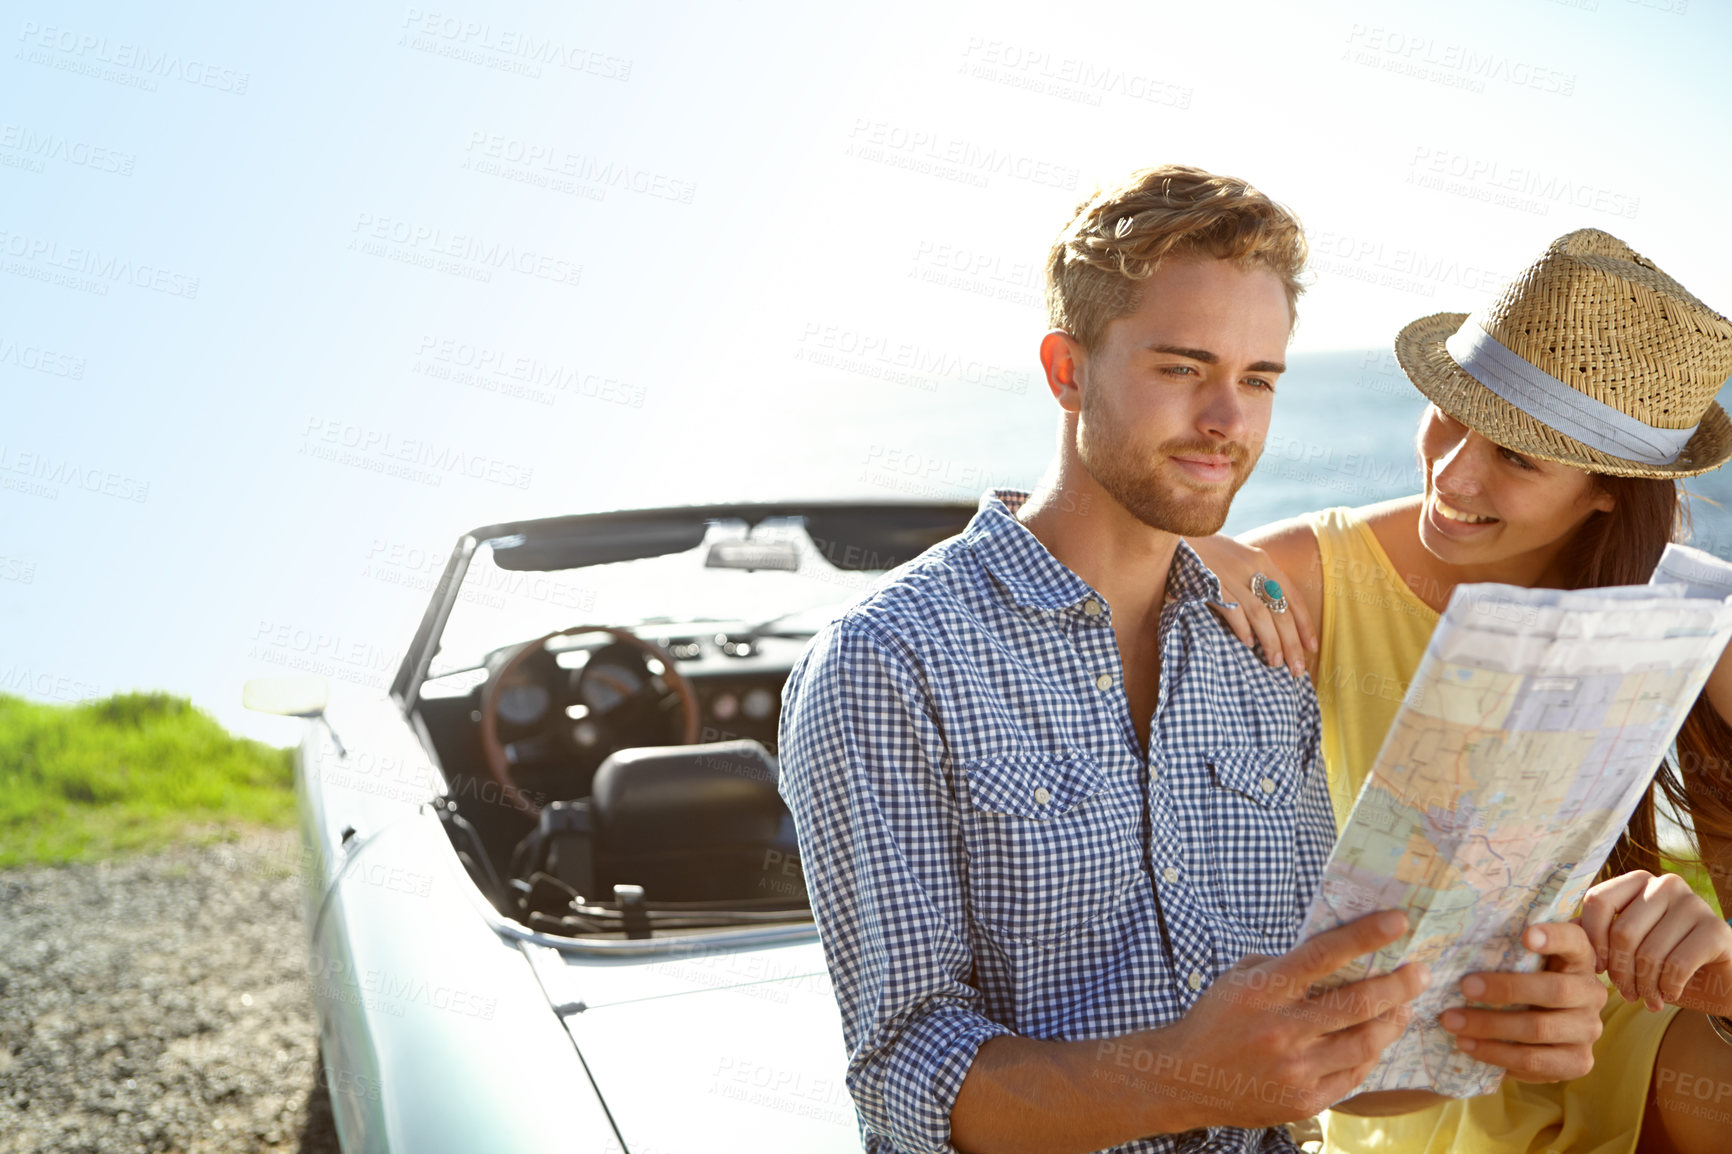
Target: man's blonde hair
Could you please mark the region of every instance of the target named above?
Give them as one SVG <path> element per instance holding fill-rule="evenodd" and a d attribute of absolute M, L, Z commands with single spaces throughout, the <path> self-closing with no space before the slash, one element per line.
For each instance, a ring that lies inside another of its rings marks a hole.
<path fill-rule="evenodd" d="M 1208 256 L 1268 269 L 1283 281 L 1291 317 L 1304 286 L 1299 281 L 1308 254 L 1301 225 L 1293 214 L 1242 180 L 1176 164 L 1135 171 L 1118 185 L 1098 191 L 1081 205 L 1053 243 L 1045 268 L 1045 296 L 1050 327 L 1067 332 L 1087 350 L 1096 350 L 1110 322 L 1136 310 L 1141 284 L 1169 257 Z"/>

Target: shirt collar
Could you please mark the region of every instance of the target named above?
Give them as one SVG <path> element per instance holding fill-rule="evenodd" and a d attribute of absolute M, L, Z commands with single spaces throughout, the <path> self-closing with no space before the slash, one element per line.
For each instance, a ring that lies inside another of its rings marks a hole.
<path fill-rule="evenodd" d="M 982 494 L 976 514 L 964 536 L 987 570 L 1004 586 L 1014 602 L 1025 607 L 1048 610 L 1074 608 L 1090 596 L 1106 601 L 1075 573 L 1056 559 L 1015 515 L 1031 494 L 1025 489 L 992 489 Z M 1167 596 L 1174 601 L 1200 600 L 1224 604 L 1220 582 L 1181 538 L 1168 573 Z"/>

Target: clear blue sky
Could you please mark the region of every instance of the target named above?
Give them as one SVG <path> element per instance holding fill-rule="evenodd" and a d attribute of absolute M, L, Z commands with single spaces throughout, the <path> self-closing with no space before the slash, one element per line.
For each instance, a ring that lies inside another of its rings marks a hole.
<path fill-rule="evenodd" d="M 53 701 L 133 687 L 186 692 L 232 727 L 283 742 L 293 729 L 239 710 L 240 681 L 279 669 L 300 635 L 343 649 L 368 669 L 393 663 L 425 601 L 426 565 L 468 527 L 510 517 L 743 496 L 881 493 L 866 466 L 914 453 L 965 491 L 980 474 L 1031 480 L 1046 455 L 1054 412 L 1037 379 L 1039 265 L 1051 235 L 1094 182 L 1151 162 L 1182 161 L 1248 177 L 1301 214 L 1317 255 L 1294 352 L 1384 348 L 1401 323 L 1429 312 L 1473 308 L 1560 232 L 1590 224 L 1619 234 L 1724 312 L 1732 303 L 1724 206 L 1731 203 L 1727 6 L 1699 0 L 1453 0 L 1449 3 L 1240 3 L 1229 20 L 1203 4 L 929 5 L 473 3 L 314 5 L 267 11 L 232 5 L 25 4 L 8 15 L 0 74 L 0 690 Z M 901 361 L 915 385 L 866 374 Z"/>

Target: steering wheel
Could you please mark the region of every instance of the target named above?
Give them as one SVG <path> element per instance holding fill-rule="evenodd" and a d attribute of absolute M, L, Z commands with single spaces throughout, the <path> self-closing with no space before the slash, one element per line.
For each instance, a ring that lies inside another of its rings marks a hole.
<path fill-rule="evenodd" d="M 499 786 L 508 804 L 533 817 L 542 807 L 522 792 L 514 778 L 510 761 L 498 731 L 498 705 L 500 694 L 509 681 L 509 676 L 526 657 L 543 650 L 548 642 L 557 637 L 588 633 L 603 633 L 655 660 L 662 666 L 662 676 L 670 687 L 669 697 L 678 700 L 682 713 L 682 736 L 678 744 L 697 744 L 700 716 L 695 693 L 688 679 L 678 671 L 675 658 L 660 647 L 618 626 L 581 625 L 550 633 L 519 648 L 489 680 L 482 702 L 480 732 L 485 764 L 491 777 Z"/>

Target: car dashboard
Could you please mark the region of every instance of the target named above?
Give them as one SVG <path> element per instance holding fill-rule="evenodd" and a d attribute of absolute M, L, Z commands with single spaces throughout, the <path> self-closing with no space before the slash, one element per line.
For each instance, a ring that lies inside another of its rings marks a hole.
<path fill-rule="evenodd" d="M 747 738 L 759 741 L 774 753 L 783 685 L 810 636 L 752 635 L 748 629 L 723 630 L 713 632 L 673 634 L 662 638 L 645 629 L 639 633 L 674 656 L 680 671 L 692 682 L 699 704 L 701 742 Z"/>
<path fill-rule="evenodd" d="M 781 632 L 743 622 L 632 624 L 629 634 L 652 649 L 637 649 L 595 632 L 551 636 L 497 648 L 475 667 L 428 679 L 416 707 L 446 773 L 448 818 L 469 828 L 452 841 L 502 912 L 553 933 L 559 925 L 598 924 L 618 911 L 609 896 L 614 882 L 653 879 L 648 899 L 736 907 L 805 910 L 805 897 L 791 821 L 775 794 L 777 733 L 783 684 L 812 636 L 808 631 Z M 494 693 L 495 733 L 521 797 L 501 790 L 487 764 L 481 724 L 489 692 Z M 707 835 L 730 824 L 759 830 L 699 852 Z M 546 892 L 551 879 L 589 895 L 588 902 Z M 607 835 L 635 823 L 639 832 L 629 844 Z M 633 853 L 663 841 L 656 861 Z M 573 844 L 581 846 L 585 865 L 570 867 Z M 626 784 L 601 797 L 609 774 Z M 690 688 L 676 696 L 670 670 Z M 695 707 L 695 726 L 684 717 L 687 700 Z M 684 799 L 666 809 L 670 791 Z M 576 821 L 583 836 L 562 830 Z"/>

